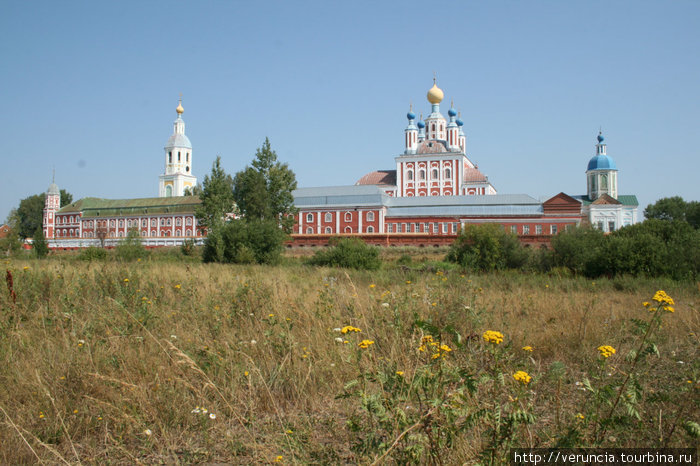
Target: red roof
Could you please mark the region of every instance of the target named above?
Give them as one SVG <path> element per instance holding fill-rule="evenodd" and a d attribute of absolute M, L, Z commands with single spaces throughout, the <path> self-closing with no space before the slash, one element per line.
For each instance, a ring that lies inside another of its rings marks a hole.
<path fill-rule="evenodd" d="M 377 171 L 371 172 L 365 175 L 356 182 L 356 185 L 387 185 L 392 186 L 396 185 L 396 170 L 379 170 Z"/>
<path fill-rule="evenodd" d="M 464 172 L 464 182 L 486 182 L 487 180 L 486 176 L 477 169 L 479 168 L 466 168 Z"/>
<path fill-rule="evenodd" d="M 417 154 L 436 153 L 443 153 L 448 152 L 446 148 L 443 143 L 435 140 L 427 140 L 419 143 L 417 150 Z"/>

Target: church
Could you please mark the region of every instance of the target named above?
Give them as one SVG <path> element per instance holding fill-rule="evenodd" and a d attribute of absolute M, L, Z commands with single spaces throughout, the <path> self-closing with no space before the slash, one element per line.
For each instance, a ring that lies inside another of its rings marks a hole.
<path fill-rule="evenodd" d="M 412 107 L 406 115 L 408 121 L 404 134 L 404 151 L 394 158 L 395 168 L 369 172 L 352 185 L 342 186 L 299 188 L 293 192 L 298 211 L 289 246 L 324 246 L 333 236 L 355 236 L 371 244 L 394 245 L 437 246 L 452 243 L 462 225 L 494 222 L 515 235 L 526 245 L 547 245 L 554 234 L 582 224 L 587 224 L 606 232 L 636 223 L 638 202 L 635 195 L 618 195 L 618 170 L 612 157 L 608 156 L 602 133 L 598 134 L 595 154 L 589 161 L 586 172 L 587 191 L 585 195 L 568 195 L 562 192 L 542 202 L 526 194 L 500 194 L 468 155 L 464 123 L 452 104 L 447 112 L 449 120 L 442 115 L 440 107 L 445 95 L 435 82 L 426 95 L 431 109 L 427 118 L 417 117 Z M 177 107 L 173 131 L 164 148 L 164 173 L 159 176 L 159 197 L 116 200 L 85 198 L 61 207 L 59 189 L 53 182 L 47 191 L 43 219 L 43 230 L 51 248 L 74 249 L 91 246 L 114 246 L 135 228 L 145 247 L 176 246 L 189 239 L 201 244 L 207 232 L 198 225 L 194 210 L 201 203 L 196 196 L 189 195 L 198 182 L 192 173 L 193 147 L 185 133 L 181 100 Z"/>

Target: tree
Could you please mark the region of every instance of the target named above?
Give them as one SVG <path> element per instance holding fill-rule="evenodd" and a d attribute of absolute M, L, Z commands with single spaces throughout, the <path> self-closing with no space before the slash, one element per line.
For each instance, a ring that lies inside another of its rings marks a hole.
<path fill-rule="evenodd" d="M 647 219 L 655 219 L 671 221 L 676 220 L 686 221 L 692 225 L 696 229 L 700 228 L 700 202 L 696 201 L 685 202 L 681 196 L 673 196 L 675 197 L 663 198 L 653 204 L 649 204 L 643 213 Z"/>
<path fill-rule="evenodd" d="M 190 187 L 185 188 L 184 192 L 184 196 L 200 196 L 202 192 L 202 186 L 201 184 L 197 184 L 196 186 Z"/>
<path fill-rule="evenodd" d="M 42 227 L 43 215 L 43 211 L 45 203 L 45 193 L 41 193 L 26 198 L 20 201 L 19 207 L 16 210 L 18 231 L 17 232 L 20 237 L 25 238 L 31 237 L 37 229 Z M 72 203 L 73 196 L 69 193 L 62 189 L 60 190 L 61 202 L 61 207 Z"/>
<path fill-rule="evenodd" d="M 520 244 L 515 234 L 507 233 L 500 225 L 488 224 L 468 225 L 462 229 L 450 248 L 446 260 L 460 264 L 467 269 L 485 271 L 499 270 L 509 268 L 520 268 L 527 262 L 528 253 Z"/>
<path fill-rule="evenodd" d="M 233 193 L 233 180 L 231 176 L 227 174 L 221 166 L 221 158 L 218 156 L 213 164 L 211 174 L 205 177 L 199 196 L 202 202 L 200 206 L 196 209 L 195 214 L 201 225 L 211 229 L 224 222 L 226 214 L 233 212 L 235 207 Z"/>
<path fill-rule="evenodd" d="M 48 244 L 43 233 L 43 228 L 39 227 L 36 231 L 33 236 L 33 249 L 35 253 L 38 258 L 42 258 L 49 254 L 49 249 Z"/>
<path fill-rule="evenodd" d="M 235 175 L 233 185 L 233 193 L 235 201 L 243 216 L 249 220 L 273 220 L 279 222 L 286 234 L 290 233 L 293 227 L 296 210 L 292 193 L 297 187 L 295 173 L 289 169 L 288 165 L 278 161 L 276 152 L 271 149 L 270 140 L 266 138 L 261 148 L 256 150 L 256 157 L 251 164 Z"/>

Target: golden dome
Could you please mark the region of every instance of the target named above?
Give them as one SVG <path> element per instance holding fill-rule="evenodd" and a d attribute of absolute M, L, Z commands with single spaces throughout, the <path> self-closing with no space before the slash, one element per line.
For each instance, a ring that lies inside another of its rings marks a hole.
<path fill-rule="evenodd" d="M 181 104 L 181 100 L 180 99 L 177 109 L 176 107 L 176 111 L 178 114 L 182 114 L 184 111 L 184 109 Z"/>
<path fill-rule="evenodd" d="M 428 101 L 432 104 L 438 104 L 444 99 L 444 94 L 442 90 L 437 86 L 435 81 L 433 87 L 428 91 L 427 96 Z"/>

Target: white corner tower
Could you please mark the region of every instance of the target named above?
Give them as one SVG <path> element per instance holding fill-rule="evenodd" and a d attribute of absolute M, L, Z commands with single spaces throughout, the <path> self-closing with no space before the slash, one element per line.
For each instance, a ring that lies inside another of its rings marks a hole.
<path fill-rule="evenodd" d="M 589 160 L 586 173 L 587 177 L 588 197 L 592 201 L 597 199 L 605 193 L 615 199 L 618 197 L 617 176 L 618 170 L 613 159 L 606 154 L 606 145 L 601 131 L 597 136 L 596 155 Z"/>
<path fill-rule="evenodd" d="M 177 118 L 174 123 L 174 130 L 165 147 L 165 173 L 159 176 L 159 197 L 185 196 L 185 190 L 192 189 L 196 186 L 197 179 L 192 174 L 192 146 L 189 139 L 185 134 L 185 124 L 181 117 L 184 110 L 180 99 L 179 103 L 176 109 L 177 114 Z"/>
<path fill-rule="evenodd" d="M 43 220 L 42 224 L 44 237 L 47 239 L 53 239 L 55 234 L 55 221 L 56 223 L 55 214 L 60 210 L 60 191 L 53 179 L 46 193 L 45 199 L 45 203 L 43 211 Z"/>

